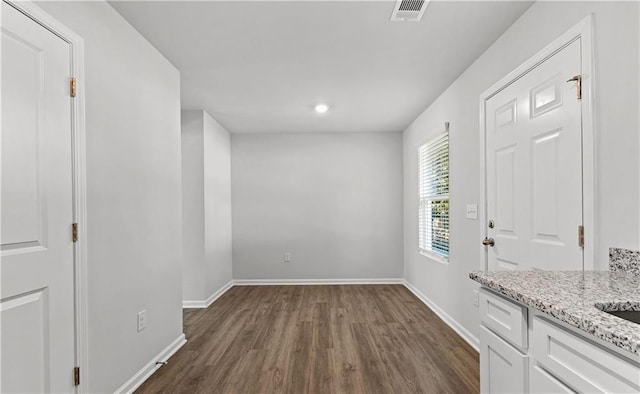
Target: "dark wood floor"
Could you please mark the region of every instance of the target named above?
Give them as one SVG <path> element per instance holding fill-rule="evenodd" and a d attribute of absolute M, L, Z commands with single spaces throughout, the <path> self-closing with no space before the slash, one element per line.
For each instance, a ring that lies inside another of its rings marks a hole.
<path fill-rule="evenodd" d="M 232 288 L 207 309 L 189 309 L 184 312 L 185 332 L 188 342 L 136 392 L 141 393 L 293 393 L 475 393 L 479 391 L 479 370 L 478 355 L 473 349 L 402 285 L 354 285 L 350 286 L 240 286 Z"/>

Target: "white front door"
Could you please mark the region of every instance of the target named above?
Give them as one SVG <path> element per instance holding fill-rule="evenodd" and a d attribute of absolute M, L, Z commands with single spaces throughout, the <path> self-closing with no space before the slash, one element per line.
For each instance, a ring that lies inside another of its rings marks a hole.
<path fill-rule="evenodd" d="M 580 39 L 579 38 L 532 69 L 488 100 L 485 107 L 486 146 L 487 235 L 495 241 L 494 247 L 488 247 L 488 270 L 538 269 L 553 270 L 581 270 L 583 266 L 583 251 L 578 242 L 578 228 L 583 224 L 582 201 L 582 147 L 581 102 L 577 97 L 577 82 L 567 80 L 581 73 Z"/>
<path fill-rule="evenodd" d="M 71 100 L 69 92 L 69 78 L 71 74 L 70 45 L 62 39 L 6 3 L 2 1 L 1 86 L 1 258 L 0 263 L 1 373 L 0 391 L 8 393 L 74 392 L 73 371 L 75 358 L 74 321 L 74 253 L 71 226 L 73 221 Z"/>

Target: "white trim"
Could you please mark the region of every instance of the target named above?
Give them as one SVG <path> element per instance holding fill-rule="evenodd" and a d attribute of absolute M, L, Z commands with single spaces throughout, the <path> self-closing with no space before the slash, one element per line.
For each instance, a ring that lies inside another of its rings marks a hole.
<path fill-rule="evenodd" d="M 205 301 L 199 300 L 183 300 L 183 308 L 207 308 L 215 301 L 230 289 L 234 285 L 234 281 L 231 280 L 221 288 L 215 292 L 209 297 Z"/>
<path fill-rule="evenodd" d="M 127 394 L 132 393 L 146 381 L 158 368 L 162 367 L 162 364 L 157 364 L 157 362 L 165 362 L 187 342 L 183 333 L 180 336 L 149 361 L 146 365 L 135 374 L 131 378 L 115 391 L 115 393 L 125 393 Z"/>
<path fill-rule="evenodd" d="M 479 106 L 480 119 L 479 128 L 480 132 L 481 182 L 480 209 L 483 210 L 479 217 L 482 238 L 487 236 L 486 161 L 485 138 L 486 134 L 485 113 L 485 103 L 489 99 L 530 71 L 551 56 L 575 40 L 581 39 L 582 94 L 582 149 L 583 161 L 582 165 L 583 223 L 585 230 L 585 246 L 583 254 L 583 270 L 594 270 L 595 252 L 595 243 L 598 237 L 595 221 L 596 208 L 595 201 L 596 168 L 595 163 L 595 134 L 594 130 L 595 118 L 594 104 L 595 100 L 594 63 L 592 15 L 589 15 L 550 44 L 492 86 L 480 95 Z M 481 257 L 480 269 L 485 271 L 488 267 L 488 257 L 487 248 L 478 242 Z"/>
<path fill-rule="evenodd" d="M 444 265 L 449 265 L 449 259 L 435 253 L 427 250 L 419 249 L 418 252 L 421 255 L 434 261 Z"/>
<path fill-rule="evenodd" d="M 470 332 L 431 300 L 410 283 L 404 279 L 403 285 L 417 297 L 422 302 L 429 308 L 445 323 L 449 326 L 463 339 L 479 353 L 479 339 Z"/>
<path fill-rule="evenodd" d="M 71 64 L 70 77 L 75 77 L 77 82 L 76 96 L 71 105 L 72 112 L 73 210 L 74 222 L 78 223 L 78 241 L 74 244 L 75 296 L 76 366 L 80 367 L 81 373 L 80 385 L 76 389 L 77 393 L 88 393 L 88 322 L 87 255 L 86 170 L 85 116 L 84 41 L 82 37 L 78 35 L 32 2 L 28 1 L 3 0 L 70 44 L 71 58 Z"/>
<path fill-rule="evenodd" d="M 581 30 L 582 76 L 582 130 L 583 144 L 582 148 L 583 184 L 583 223 L 585 231 L 585 242 L 583 266 L 583 270 L 595 270 L 597 244 L 599 237 L 598 228 L 596 224 L 596 191 L 597 179 L 596 162 L 597 158 L 595 141 L 596 137 L 595 126 L 597 122 L 597 116 L 595 108 L 596 91 L 595 74 L 595 64 L 593 17 L 591 14 L 582 21 L 584 25 Z"/>
<path fill-rule="evenodd" d="M 235 286 L 260 285 L 338 285 L 383 284 L 403 284 L 405 279 L 399 278 L 369 278 L 367 279 L 241 279 L 233 281 Z"/>

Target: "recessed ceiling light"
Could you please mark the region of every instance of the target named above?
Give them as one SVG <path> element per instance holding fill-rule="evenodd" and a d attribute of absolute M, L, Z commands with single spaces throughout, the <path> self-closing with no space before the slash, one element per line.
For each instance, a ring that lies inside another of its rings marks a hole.
<path fill-rule="evenodd" d="M 314 107 L 314 108 L 317 113 L 325 113 L 327 112 L 329 108 L 328 105 L 324 104 L 319 104 Z"/>

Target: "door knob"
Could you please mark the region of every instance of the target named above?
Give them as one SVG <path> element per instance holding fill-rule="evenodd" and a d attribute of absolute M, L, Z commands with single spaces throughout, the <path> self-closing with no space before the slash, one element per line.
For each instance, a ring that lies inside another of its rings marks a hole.
<path fill-rule="evenodd" d="M 492 238 L 485 237 L 482 242 L 482 244 L 486 246 L 491 246 L 492 248 L 495 244 L 495 240 Z"/>

